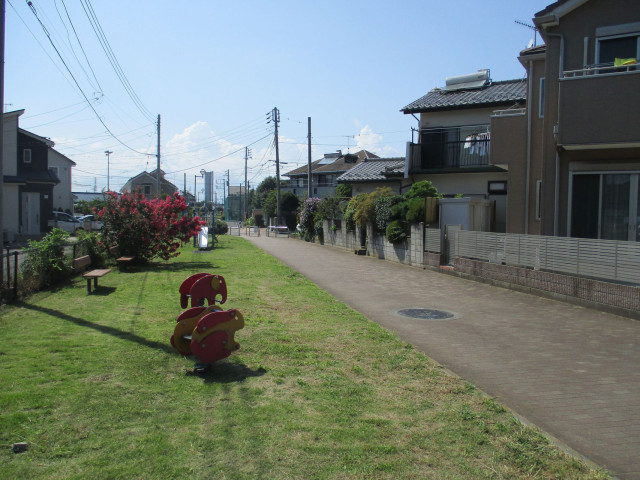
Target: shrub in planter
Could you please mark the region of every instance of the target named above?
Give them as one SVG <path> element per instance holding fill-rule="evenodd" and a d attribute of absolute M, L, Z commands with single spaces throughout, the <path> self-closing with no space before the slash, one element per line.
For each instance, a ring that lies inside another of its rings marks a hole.
<path fill-rule="evenodd" d="M 398 220 L 394 220 L 387 226 L 386 233 L 386 237 L 389 242 L 395 245 L 404 241 L 408 236 L 406 230 L 405 223 Z"/>

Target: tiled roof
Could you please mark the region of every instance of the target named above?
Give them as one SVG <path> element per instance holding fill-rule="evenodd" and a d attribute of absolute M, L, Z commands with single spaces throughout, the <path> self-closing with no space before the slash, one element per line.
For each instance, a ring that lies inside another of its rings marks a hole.
<path fill-rule="evenodd" d="M 344 172 L 349 170 L 362 161 L 367 158 L 379 158 L 378 156 L 366 150 L 362 150 L 352 155 L 358 156 L 355 162 L 347 162 L 344 155 L 337 158 L 332 162 L 324 165 L 325 159 L 315 160 L 311 165 L 312 173 L 323 173 Z M 283 176 L 288 176 L 307 175 L 308 171 L 308 165 L 303 166 L 283 174 Z"/>
<path fill-rule="evenodd" d="M 522 103 L 526 101 L 526 81 L 522 79 L 494 82 L 482 88 L 448 91 L 441 89 L 434 89 L 424 96 L 408 105 L 401 110 L 406 114 L 442 110 L 451 110 L 483 106 L 490 106 L 517 103 Z"/>
<path fill-rule="evenodd" d="M 351 183 L 356 182 L 369 182 L 384 181 L 388 179 L 388 176 L 404 172 L 405 157 L 395 157 L 393 158 L 382 158 L 369 160 L 365 160 L 343 174 L 336 180 L 339 182 Z"/>

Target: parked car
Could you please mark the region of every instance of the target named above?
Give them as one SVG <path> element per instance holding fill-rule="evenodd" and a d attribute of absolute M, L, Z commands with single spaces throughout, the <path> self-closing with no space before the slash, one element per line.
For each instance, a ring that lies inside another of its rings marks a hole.
<path fill-rule="evenodd" d="M 64 212 L 54 211 L 53 214 L 53 219 L 49 220 L 48 223 L 49 227 L 54 228 L 59 228 L 71 234 L 75 234 L 77 230 L 83 230 L 83 224 L 79 220 L 75 218 L 71 215 Z"/>
<path fill-rule="evenodd" d="M 90 230 L 99 230 L 103 228 L 104 224 L 103 222 L 96 220 L 94 215 L 90 214 L 89 215 L 85 215 L 78 218 L 79 221 L 83 224 L 83 228 L 85 228 L 85 230 L 89 230 L 88 229 L 85 224 L 86 222 L 90 222 Z"/>

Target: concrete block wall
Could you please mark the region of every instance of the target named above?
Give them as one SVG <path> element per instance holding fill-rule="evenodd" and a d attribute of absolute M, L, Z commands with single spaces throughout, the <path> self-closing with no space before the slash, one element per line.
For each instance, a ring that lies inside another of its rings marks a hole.
<path fill-rule="evenodd" d="M 359 248 L 359 243 L 357 240 L 355 231 L 348 231 L 344 228 L 337 229 L 334 231 L 330 229 L 329 221 L 324 221 L 323 226 L 324 244 L 327 245 L 348 250 L 354 250 Z"/>

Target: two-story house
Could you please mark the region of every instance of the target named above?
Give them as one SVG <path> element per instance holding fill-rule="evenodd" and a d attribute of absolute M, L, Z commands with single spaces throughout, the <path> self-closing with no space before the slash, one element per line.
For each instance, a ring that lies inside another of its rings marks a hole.
<path fill-rule="evenodd" d="M 640 3 L 621 0 L 559 0 L 536 14 L 533 20 L 546 44 L 521 52 L 519 59 L 527 71 L 528 106 L 520 114 L 492 118 L 493 139 L 492 158 L 497 164 L 510 158 L 513 174 L 509 194 L 509 215 L 513 220 L 509 232 L 619 240 L 640 241 L 640 64 Z"/>
<path fill-rule="evenodd" d="M 534 21 L 546 43 L 544 62 L 543 99 L 543 126 L 538 139 L 535 131 L 529 132 L 532 142 L 541 142 L 542 156 L 533 158 L 533 163 L 540 162 L 542 174 L 541 233 L 579 237 L 640 241 L 640 64 L 640 3 L 621 0 L 560 0 L 535 15 Z"/>
<path fill-rule="evenodd" d="M 502 109 L 508 114 L 520 111 L 526 102 L 527 89 L 525 80 L 492 81 L 489 70 L 481 70 L 476 73 L 447 78 L 445 87 L 433 89 L 425 95 L 402 109 L 405 114 L 420 114 L 417 143 L 410 142 L 407 147 L 404 175 L 413 182 L 426 179 L 432 182 L 439 192 L 447 196 L 460 195 L 488 199 L 495 202 L 494 231 L 507 231 L 507 196 L 510 162 L 508 157 L 502 157 L 499 163 L 493 161 L 491 119 L 497 109 Z"/>
<path fill-rule="evenodd" d="M 334 195 L 338 177 L 366 159 L 373 159 L 378 158 L 378 156 L 366 150 L 361 150 L 354 154 L 338 152 L 326 154 L 320 159 L 311 163 L 311 188 L 312 196 L 319 198 L 330 197 Z M 305 165 L 282 175 L 290 178 L 289 186 L 281 189 L 282 192 L 291 191 L 300 198 L 305 198 L 308 193 L 308 166 Z"/>
<path fill-rule="evenodd" d="M 121 189 L 121 192 L 140 192 L 148 198 L 160 196 L 172 195 L 180 190 L 174 184 L 165 179 L 165 172 L 160 169 L 160 176 L 159 181 L 160 191 L 158 191 L 158 170 L 156 170 L 149 172 L 144 171 L 128 180 Z"/>
<path fill-rule="evenodd" d="M 3 114 L 3 176 L 3 233 L 10 240 L 17 235 L 36 236 L 46 231 L 48 222 L 52 215 L 54 201 L 53 188 L 60 181 L 48 168 L 49 153 L 55 144 L 50 140 L 19 128 L 19 118 L 25 110 L 19 110 Z"/>
<path fill-rule="evenodd" d="M 53 209 L 57 211 L 64 211 L 68 213 L 73 213 L 73 208 L 74 200 L 72 192 L 72 167 L 76 166 L 75 162 L 53 148 L 49 148 L 48 157 L 48 170 L 58 179 L 58 183 L 53 187 Z"/>

